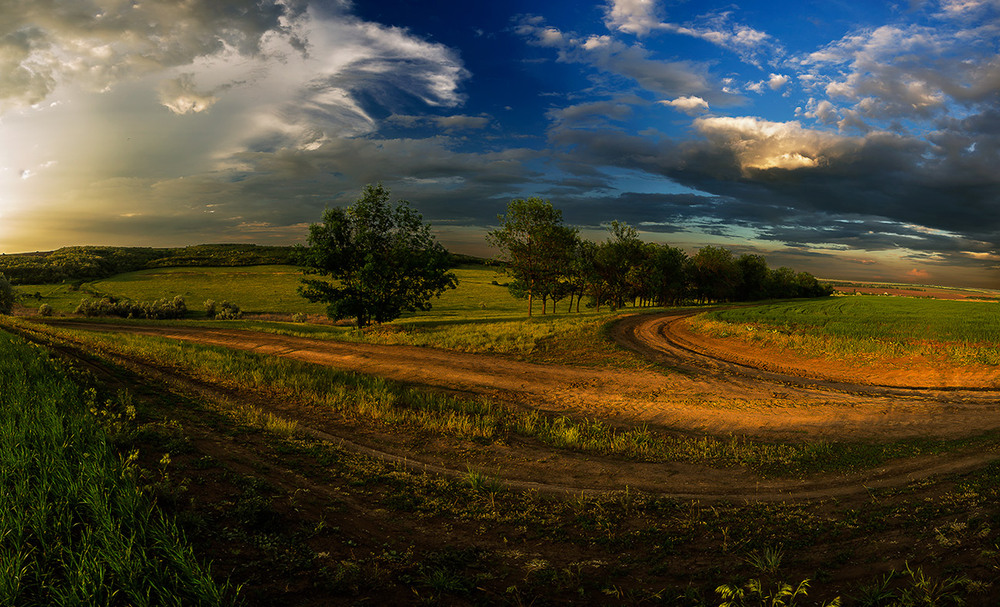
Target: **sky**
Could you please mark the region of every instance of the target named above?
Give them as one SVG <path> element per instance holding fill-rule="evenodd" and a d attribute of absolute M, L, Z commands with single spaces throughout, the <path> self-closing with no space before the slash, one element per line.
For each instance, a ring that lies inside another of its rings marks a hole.
<path fill-rule="evenodd" d="M 380 182 L 419 211 L 445 245 L 455 252 L 489 255 L 484 238 L 512 198 L 548 198 L 588 239 L 603 240 L 612 219 L 637 226 L 643 239 L 682 247 L 691 253 L 708 244 L 765 256 L 772 267 L 787 266 L 822 277 L 1000 288 L 1000 0 L 811 1 L 577 0 L 500 2 L 369 0 L 0 0 L 0 253 L 16 253 L 76 245 L 167 246 L 225 242 L 298 244 L 327 207 L 350 205 L 366 184 Z"/>

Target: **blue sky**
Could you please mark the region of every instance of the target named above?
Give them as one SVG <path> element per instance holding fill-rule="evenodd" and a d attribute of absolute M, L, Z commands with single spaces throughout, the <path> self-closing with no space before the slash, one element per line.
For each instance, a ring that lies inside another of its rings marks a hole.
<path fill-rule="evenodd" d="M 786 265 L 827 277 L 1000 287 L 1000 0 L 941 0 L 890 2 L 711 2 L 612 0 L 605 2 L 507 2 L 503 3 L 303 0 L 193 0 L 185 3 L 123 0 L 0 1 L 0 252 L 21 252 L 75 244 L 172 245 L 211 242 L 299 243 L 326 206 L 351 204 L 365 184 L 380 181 L 423 213 L 448 248 L 487 255 L 483 236 L 510 199 L 535 195 L 550 199 L 586 235 L 599 241 L 611 219 L 637 225 L 645 239 L 676 244 L 692 252 L 707 243 L 765 255 L 773 266 Z"/>

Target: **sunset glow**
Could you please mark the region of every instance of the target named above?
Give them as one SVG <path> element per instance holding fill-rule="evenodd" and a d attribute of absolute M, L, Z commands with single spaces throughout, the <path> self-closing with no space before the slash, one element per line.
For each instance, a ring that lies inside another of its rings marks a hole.
<path fill-rule="evenodd" d="M 327 206 L 350 204 L 365 184 L 379 181 L 420 210 L 448 247 L 460 252 L 489 255 L 482 237 L 511 198 L 541 195 L 563 211 L 566 221 L 601 239 L 602 226 L 615 219 L 641 227 L 644 239 L 671 242 L 692 251 L 709 243 L 765 255 L 772 266 L 788 265 L 823 277 L 1000 287 L 1000 57 L 1000 1 L 940 0 L 901 3 L 643 2 L 608 0 L 587 6 L 572 2 L 425 5 L 397 0 L 352 3 L 335 0 L 205 0 L 181 3 L 62 0 L 51 3 L 0 0 L 0 252 L 11 253 L 82 244 L 169 246 L 215 242 L 298 243 Z"/>

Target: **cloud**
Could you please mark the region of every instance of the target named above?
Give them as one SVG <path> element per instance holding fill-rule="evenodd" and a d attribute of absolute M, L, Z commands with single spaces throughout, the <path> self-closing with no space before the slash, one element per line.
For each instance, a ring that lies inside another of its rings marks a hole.
<path fill-rule="evenodd" d="M 656 15 L 656 8 L 654 0 L 612 0 L 605 6 L 605 22 L 608 28 L 641 36 L 648 34 L 651 30 L 663 28 L 664 26 Z"/>
<path fill-rule="evenodd" d="M 686 61 L 662 61 L 653 58 L 649 50 L 639 45 L 630 45 L 606 36 L 583 36 L 567 33 L 546 25 L 536 17 L 522 17 L 514 30 L 535 45 L 557 49 L 558 61 L 589 65 L 601 71 L 630 79 L 646 90 L 668 97 L 697 95 L 721 102 L 732 98 L 721 92 L 721 86 L 709 82 L 706 66 Z"/>
<path fill-rule="evenodd" d="M 154 2 L 112 3 L 108 9 L 98 3 L 63 0 L 42 3 L 16 0 L 4 3 L 0 32 L 0 110 L 40 103 L 61 83 L 77 83 L 95 91 L 106 90 L 125 80 L 172 67 L 187 65 L 200 57 L 216 56 L 226 52 L 246 56 L 259 55 L 268 36 L 285 36 L 293 40 L 287 25 L 298 15 L 293 3 L 250 0 L 196 0 L 180 3 Z"/>
<path fill-rule="evenodd" d="M 620 101 L 598 101 L 573 105 L 563 108 L 549 110 L 546 115 L 555 123 L 564 127 L 582 128 L 606 125 L 611 120 L 621 121 L 630 117 L 633 113 L 633 109 L 630 104 Z"/>
<path fill-rule="evenodd" d="M 162 82 L 158 90 L 161 104 L 162 104 L 176 114 L 181 115 L 192 113 L 197 113 L 207 110 L 218 101 L 218 97 L 210 93 L 204 93 L 196 90 L 193 74 L 184 74 L 176 78 Z"/>
<path fill-rule="evenodd" d="M 733 20 L 731 11 L 718 11 L 702 16 L 698 21 L 682 24 L 673 23 L 660 19 L 655 0 L 609 0 L 605 7 L 605 24 L 610 30 L 633 34 L 640 37 L 646 36 L 655 31 L 664 32 L 698 38 L 737 54 L 745 61 L 758 66 L 763 55 L 770 54 L 780 56 L 785 51 L 766 33 Z"/>
<path fill-rule="evenodd" d="M 387 123 L 408 128 L 416 128 L 422 126 L 431 125 L 445 132 L 452 132 L 474 130 L 481 130 L 487 128 L 491 122 L 491 117 L 487 115 L 474 116 L 462 115 L 436 116 L 425 116 L 403 115 L 395 114 L 386 119 Z"/>
<path fill-rule="evenodd" d="M 782 88 L 786 84 L 787 84 L 790 78 L 786 75 L 782 75 L 773 73 L 769 76 L 768 85 L 772 90 L 778 90 Z"/>
<path fill-rule="evenodd" d="M 984 23 L 969 27 L 948 23 L 935 26 L 913 25 L 890 25 L 854 32 L 818 50 L 798 58 L 796 62 L 806 70 L 812 86 L 821 87 L 828 97 L 847 103 L 856 117 L 869 122 L 903 119 L 927 119 L 963 111 L 982 103 L 995 103 L 1000 95 L 1000 60 L 993 50 L 1000 41 L 1000 29 Z"/>
<path fill-rule="evenodd" d="M 803 128 L 799 122 L 771 122 L 752 117 L 710 117 L 696 119 L 694 126 L 715 148 L 729 150 L 744 173 L 754 169 L 785 169 L 789 170 L 815 167 L 830 163 L 834 159 L 856 149 L 862 143 L 858 140 L 820 131 Z"/>
<path fill-rule="evenodd" d="M 709 103 L 700 97 L 694 96 L 682 97 L 667 101 L 665 100 L 657 102 L 665 105 L 670 106 L 690 115 L 692 115 L 708 111 L 709 107 Z"/>
<path fill-rule="evenodd" d="M 914 280 L 925 280 L 930 279 L 931 273 L 925 270 L 920 269 L 916 268 L 912 268 L 905 273 L 910 278 Z"/>

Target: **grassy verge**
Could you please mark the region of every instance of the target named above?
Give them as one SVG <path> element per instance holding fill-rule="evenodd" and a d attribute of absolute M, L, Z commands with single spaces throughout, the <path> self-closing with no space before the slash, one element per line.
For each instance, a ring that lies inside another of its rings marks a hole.
<path fill-rule="evenodd" d="M 46 352 L 0 330 L 0 483 L 5 501 L 0 512 L 0 605 L 228 605 L 232 592 L 212 581 L 206 568 L 198 562 L 172 522 L 164 517 L 138 489 L 130 456 L 122 459 L 95 417 L 113 418 L 129 413 L 124 403 L 100 403 L 94 391 L 81 390 L 59 365 L 50 360 Z"/>
<path fill-rule="evenodd" d="M 735 338 L 759 346 L 792 350 L 807 356 L 828 356 L 840 359 L 870 361 L 908 356 L 919 356 L 955 364 L 1000 365 L 1000 320 L 996 303 L 864 296 L 853 296 L 781 303 L 716 311 L 699 316 L 693 323 L 697 330 L 714 337 Z"/>
<path fill-rule="evenodd" d="M 485 399 L 462 399 L 414 389 L 384 379 L 271 356 L 144 336 L 100 334 L 37 326 L 23 321 L 9 321 L 26 330 L 42 331 L 49 335 L 80 341 L 105 353 L 116 353 L 181 369 L 186 373 L 209 382 L 280 396 L 320 405 L 347 418 L 363 422 L 408 427 L 487 442 L 503 441 L 512 436 L 531 438 L 554 447 L 644 461 L 680 461 L 721 468 L 740 466 L 771 476 L 798 476 L 811 473 L 855 470 L 877 466 L 889 460 L 994 443 L 997 437 L 992 434 L 956 441 L 921 439 L 881 444 L 814 441 L 785 443 L 756 441 L 740 436 L 694 436 L 645 427 L 619 428 L 598 420 L 546 415 L 533 410 L 523 410 Z"/>

